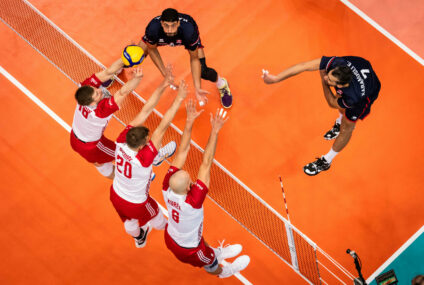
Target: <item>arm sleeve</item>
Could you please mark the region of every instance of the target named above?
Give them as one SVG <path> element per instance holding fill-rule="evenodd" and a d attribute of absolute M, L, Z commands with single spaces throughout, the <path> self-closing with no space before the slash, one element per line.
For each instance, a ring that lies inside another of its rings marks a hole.
<path fill-rule="evenodd" d="M 101 100 L 98 104 L 96 109 L 95 110 L 95 115 L 100 118 L 105 118 L 111 115 L 116 111 L 119 110 L 119 106 L 116 103 L 113 96 L 109 98 L 106 98 Z"/>
<path fill-rule="evenodd" d="M 320 66 L 319 70 L 325 70 L 327 73 L 330 69 L 331 65 L 333 62 L 335 58 L 333 55 L 333 57 L 329 57 L 323 56 L 321 59 Z"/>
<path fill-rule="evenodd" d="M 185 28 L 184 33 L 184 45 L 186 49 L 193 51 L 197 49 L 200 41 L 200 36 L 197 30 L 194 26 L 195 25 L 187 25 L 187 28 Z"/>
<path fill-rule="evenodd" d="M 198 179 L 195 184 L 192 185 L 190 190 L 187 195 L 186 198 L 185 202 L 189 204 L 194 208 L 199 210 L 202 206 L 208 192 L 208 188 L 202 181 Z"/>
<path fill-rule="evenodd" d="M 169 187 L 169 181 L 173 174 L 174 174 L 181 169 L 174 166 L 171 166 L 168 170 L 168 171 L 164 179 L 163 184 L 163 191 L 167 191 Z"/>
<path fill-rule="evenodd" d="M 151 141 L 149 141 L 138 153 L 136 157 L 140 162 L 143 167 L 148 167 L 152 164 L 154 159 L 158 153 L 158 152 L 155 147 Z"/>
<path fill-rule="evenodd" d="M 154 45 L 158 43 L 159 32 L 160 28 L 160 22 L 159 22 L 155 19 L 153 19 L 148 25 L 146 28 L 145 33 L 145 34 L 142 39 L 145 43 L 150 43 L 148 44 Z"/>
<path fill-rule="evenodd" d="M 117 143 L 125 143 L 126 141 L 126 136 L 128 132 L 132 127 L 131 125 L 127 125 L 125 129 L 121 132 L 116 140 Z"/>

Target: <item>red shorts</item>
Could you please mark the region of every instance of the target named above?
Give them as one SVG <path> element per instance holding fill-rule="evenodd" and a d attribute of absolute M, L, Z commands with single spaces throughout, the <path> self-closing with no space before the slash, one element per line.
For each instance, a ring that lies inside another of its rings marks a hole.
<path fill-rule="evenodd" d="M 196 248 L 185 248 L 178 245 L 170 236 L 167 231 L 167 225 L 164 232 L 165 238 L 165 242 L 168 249 L 175 255 L 177 259 L 184 263 L 187 263 L 193 266 L 198 267 L 202 267 L 210 265 L 214 263 L 216 259 L 214 250 L 205 244 L 203 236 L 199 244 Z"/>
<path fill-rule="evenodd" d="M 116 144 L 112 141 L 103 136 L 101 137 L 99 141 L 91 142 L 84 142 L 77 138 L 75 134 L 71 130 L 70 138 L 70 142 L 73 150 L 77 152 L 89 162 L 92 163 L 101 163 L 99 164 L 110 162 L 115 159 L 115 154 Z"/>
<path fill-rule="evenodd" d="M 124 199 L 117 195 L 113 188 L 113 185 L 111 185 L 110 190 L 110 199 L 115 209 L 124 223 L 127 220 L 134 219 L 138 219 L 140 227 L 144 225 L 156 216 L 157 216 L 160 211 L 157 203 L 154 199 L 149 196 L 145 202 L 139 204 L 130 202 Z"/>

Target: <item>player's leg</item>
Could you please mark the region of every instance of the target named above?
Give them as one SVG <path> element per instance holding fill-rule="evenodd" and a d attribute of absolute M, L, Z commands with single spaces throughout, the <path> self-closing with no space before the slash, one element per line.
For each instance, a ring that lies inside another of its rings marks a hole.
<path fill-rule="evenodd" d="M 94 164 L 96 168 L 99 172 L 101 174 L 107 178 L 113 180 L 114 178 L 114 165 L 112 162 L 108 162 L 106 163 L 101 164 L 97 163 L 94 163 Z"/>
<path fill-rule="evenodd" d="M 335 123 L 331 129 L 324 134 L 324 138 L 327 140 L 331 140 L 336 139 L 340 132 L 341 119 L 342 120 L 343 115 L 340 111 L 339 116 L 336 120 Z"/>
<path fill-rule="evenodd" d="M 345 114 L 341 121 L 340 132 L 333 145 L 329 152 L 326 155 L 322 156 L 315 161 L 308 164 L 304 167 L 304 172 L 308 175 L 313 176 L 321 172 L 329 169 L 331 165 L 332 161 L 335 157 L 348 143 L 351 137 L 356 124 L 355 121 L 348 119 L 348 116 L 352 118 L 357 118 L 357 116 L 352 116 L 349 114 Z"/>
<path fill-rule="evenodd" d="M 224 108 L 230 108 L 232 105 L 232 95 L 228 83 L 226 79 L 219 76 L 215 69 L 211 68 L 207 66 L 203 46 L 198 48 L 198 55 L 201 65 L 201 78 L 215 83 L 219 91 L 221 99 L 221 103 Z"/>
<path fill-rule="evenodd" d="M 167 225 L 167 220 L 164 216 L 162 212 L 159 210 L 158 214 L 154 217 L 150 221 L 151 226 L 157 230 L 164 230 L 166 225 Z"/>
<path fill-rule="evenodd" d="M 124 223 L 125 231 L 134 238 L 135 242 L 135 246 L 138 248 L 143 248 L 146 244 L 146 239 L 149 232 L 150 231 L 150 227 L 148 223 L 142 227 L 139 226 L 139 222 L 138 219 L 127 219 Z"/>

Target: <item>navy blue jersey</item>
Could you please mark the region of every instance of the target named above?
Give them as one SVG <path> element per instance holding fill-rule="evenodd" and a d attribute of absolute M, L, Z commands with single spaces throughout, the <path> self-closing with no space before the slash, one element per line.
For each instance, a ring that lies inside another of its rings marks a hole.
<path fill-rule="evenodd" d="M 143 41 L 148 43 L 152 45 L 164 46 L 165 45 L 175 46 L 180 45 L 184 45 L 186 49 L 193 51 L 198 47 L 200 47 L 200 39 L 197 25 L 193 18 L 188 15 L 179 13 L 179 17 L 180 25 L 175 36 L 170 37 L 166 35 L 161 25 L 160 20 L 160 15 L 152 19 L 146 28 L 145 34 L 143 37 Z"/>
<path fill-rule="evenodd" d="M 370 62 L 360 57 L 351 56 L 335 57 L 327 57 L 323 56 L 320 63 L 320 69 L 326 71 L 327 73 L 337 66 L 343 65 L 348 67 L 352 70 L 353 76 L 352 80 L 347 87 L 341 88 L 335 87 L 336 91 L 342 97 L 337 100 L 339 106 L 343 108 L 355 108 L 364 104 L 364 102 L 369 100 L 374 101 L 378 95 L 378 92 L 380 88 L 380 83 L 377 76 L 372 68 Z"/>

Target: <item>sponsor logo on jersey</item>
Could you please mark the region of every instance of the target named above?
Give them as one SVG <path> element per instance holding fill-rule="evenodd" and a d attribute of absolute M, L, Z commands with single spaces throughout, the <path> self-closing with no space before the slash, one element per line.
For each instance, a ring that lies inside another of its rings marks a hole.
<path fill-rule="evenodd" d="M 337 91 L 336 92 L 341 95 L 343 94 L 343 91 L 341 89 L 337 89 Z"/>
<path fill-rule="evenodd" d="M 160 43 L 164 43 L 164 39 L 160 38 L 158 42 Z"/>
<path fill-rule="evenodd" d="M 182 44 L 182 40 L 180 39 L 179 38 L 176 42 L 176 44 Z"/>

